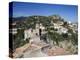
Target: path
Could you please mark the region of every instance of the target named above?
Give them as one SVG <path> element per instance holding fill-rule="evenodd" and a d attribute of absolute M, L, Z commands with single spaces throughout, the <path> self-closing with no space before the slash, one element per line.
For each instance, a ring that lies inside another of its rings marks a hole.
<path fill-rule="evenodd" d="M 25 53 L 23 54 L 23 56 L 25 58 L 25 57 L 44 57 L 44 56 L 47 56 L 47 54 L 43 53 L 41 50 L 44 46 L 47 46 L 47 44 L 40 40 L 40 37 L 39 36 L 36 36 L 34 35 L 34 37 L 31 40 L 33 40 L 33 44 L 32 44 L 32 47 L 30 47 L 30 49 L 28 48 L 29 50 L 26 50 Z M 31 49 L 32 48 L 32 49 Z"/>

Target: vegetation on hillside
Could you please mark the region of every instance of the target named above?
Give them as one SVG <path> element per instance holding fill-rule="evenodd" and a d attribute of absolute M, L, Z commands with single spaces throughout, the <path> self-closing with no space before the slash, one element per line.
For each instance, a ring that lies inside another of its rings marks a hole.
<path fill-rule="evenodd" d="M 57 18 L 57 15 L 49 16 L 48 17 L 47 16 L 29 16 L 29 17 L 24 17 L 23 19 L 22 17 L 18 17 L 18 18 L 13 18 L 13 22 L 16 22 L 17 24 L 16 24 L 16 28 L 21 28 L 21 30 L 18 30 L 18 33 L 14 36 L 14 38 L 13 38 L 13 43 L 14 45 L 13 46 L 14 46 L 14 48 L 20 47 L 20 46 L 24 45 L 24 44 L 29 42 L 29 39 L 27 39 L 26 41 L 24 41 L 24 31 L 25 29 L 29 29 L 29 28 L 35 29 L 36 23 L 38 23 L 38 24 L 40 23 L 47 29 L 44 30 L 47 31 L 47 34 L 44 35 L 44 37 L 47 37 L 49 40 L 52 40 L 54 45 L 54 40 L 59 47 L 59 42 L 67 40 L 67 41 L 71 41 L 73 45 L 78 45 L 78 33 L 73 33 L 73 30 L 69 29 L 68 23 L 64 21 L 64 19 L 59 16 L 58 16 L 59 18 Z M 66 33 L 64 34 L 63 32 L 62 34 L 59 34 L 60 33 L 54 32 L 58 30 L 54 28 L 54 25 L 50 22 L 53 21 L 54 23 L 56 23 L 60 21 L 64 22 L 64 24 L 62 26 L 68 29 L 68 33 Z M 50 26 L 53 26 L 51 29 Z M 58 19 L 54 19 L 54 17 Z M 71 35 L 69 35 L 69 32 Z M 53 17 L 53 16 L 55 16 Z"/>

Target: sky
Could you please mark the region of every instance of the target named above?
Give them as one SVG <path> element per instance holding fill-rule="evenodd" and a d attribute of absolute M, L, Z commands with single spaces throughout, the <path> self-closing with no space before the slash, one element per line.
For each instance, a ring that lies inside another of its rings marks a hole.
<path fill-rule="evenodd" d="M 56 14 L 62 17 L 63 19 L 64 17 L 64 20 L 73 22 L 77 22 L 78 18 L 78 7 L 75 5 L 67 5 L 53 4 L 49 4 L 37 3 L 23 2 L 13 2 L 13 17 L 18 17 L 25 16 L 26 17 L 27 16 L 38 15 L 42 16 L 40 15 L 44 16 L 48 16 Z"/>

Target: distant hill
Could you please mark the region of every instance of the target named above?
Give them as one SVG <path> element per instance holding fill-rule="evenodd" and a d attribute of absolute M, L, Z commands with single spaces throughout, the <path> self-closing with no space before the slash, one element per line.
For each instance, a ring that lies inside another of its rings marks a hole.
<path fill-rule="evenodd" d="M 23 27 L 28 28 L 31 26 L 35 25 L 37 23 L 42 23 L 44 26 L 49 25 L 50 25 L 51 21 L 55 22 L 60 21 L 64 21 L 64 19 L 63 19 L 58 15 L 45 16 L 35 16 L 37 15 L 34 16 L 22 17 L 9 18 L 9 21 L 12 21 L 9 23 L 13 22 L 12 23 L 16 22 L 18 24 L 16 26 L 19 28 Z"/>

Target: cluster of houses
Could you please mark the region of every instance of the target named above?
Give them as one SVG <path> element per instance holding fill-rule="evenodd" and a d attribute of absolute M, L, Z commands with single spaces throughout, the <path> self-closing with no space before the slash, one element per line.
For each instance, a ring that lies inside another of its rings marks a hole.
<path fill-rule="evenodd" d="M 68 31 L 68 29 L 62 26 L 64 22 L 60 21 L 56 22 L 58 23 L 50 22 L 54 25 L 50 27 L 52 27 L 53 28 L 58 30 L 56 32 L 60 34 L 65 33 L 69 32 Z"/>
<path fill-rule="evenodd" d="M 69 24 L 70 29 L 72 29 L 74 33 L 78 32 L 78 23 L 73 23 L 73 25 L 70 21 Z"/>
<path fill-rule="evenodd" d="M 54 22 L 54 28 L 57 29 L 57 33 L 62 34 L 63 33 L 67 33 L 68 29 L 64 27 L 59 25 L 60 24 L 55 24 Z"/>
<path fill-rule="evenodd" d="M 69 34 L 68 31 L 69 29 L 72 29 L 73 33 L 75 33 L 78 32 L 78 24 L 72 23 L 70 21 L 66 23 L 68 24 L 68 28 L 64 27 L 63 25 L 65 21 L 61 21 L 62 19 L 60 18 L 60 16 L 53 16 L 53 19 L 51 20 L 51 24 L 54 26 L 54 29 L 57 29 L 57 31 L 56 32 L 60 34 L 62 34 L 62 33 L 68 33 Z M 53 22 L 53 20 L 58 20 L 57 23 Z M 70 28 L 68 29 L 68 28 Z M 61 20 L 60 19 L 61 19 Z M 52 27 L 52 26 L 51 26 Z"/>

